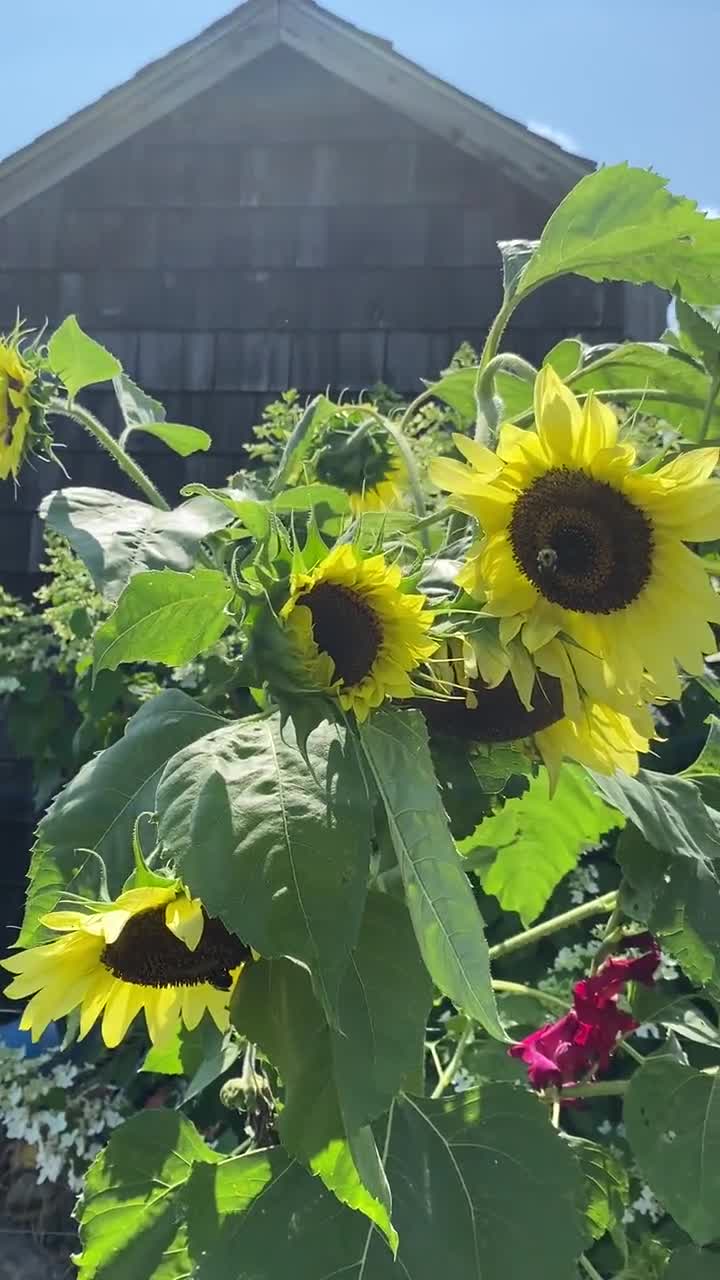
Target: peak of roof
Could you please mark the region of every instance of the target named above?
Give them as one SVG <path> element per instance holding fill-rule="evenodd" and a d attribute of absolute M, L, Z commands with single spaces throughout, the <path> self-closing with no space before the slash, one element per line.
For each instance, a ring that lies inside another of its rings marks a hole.
<path fill-rule="evenodd" d="M 21 205 L 128 138 L 278 45 L 285 45 L 415 121 L 423 127 L 473 155 L 492 158 L 528 186 L 555 200 L 594 167 L 593 162 L 572 154 L 523 125 L 472 98 L 397 52 L 392 42 L 369 33 L 324 8 L 314 0 L 246 0 L 195 37 L 142 68 L 134 76 L 0 163 L 0 216 Z"/>

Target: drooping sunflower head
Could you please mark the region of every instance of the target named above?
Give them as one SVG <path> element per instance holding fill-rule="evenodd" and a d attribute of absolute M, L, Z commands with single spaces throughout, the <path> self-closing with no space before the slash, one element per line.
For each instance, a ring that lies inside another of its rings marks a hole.
<path fill-rule="evenodd" d="M 586 702 L 580 719 L 571 719 L 566 717 L 534 734 L 536 747 L 548 770 L 552 787 L 556 783 L 563 760 L 574 761 L 601 774 L 608 776 L 621 772 L 634 776 L 639 770 L 639 756 L 648 751 L 650 739 L 654 731 L 651 717 L 647 709 L 639 707 L 632 716 L 624 714 L 605 704 Z"/>
<path fill-rule="evenodd" d="M 337 430 L 327 434 L 323 447 L 316 457 L 315 466 L 318 479 L 344 489 L 349 497 L 351 508 L 355 514 L 401 505 L 403 493 L 404 470 L 389 438 L 381 431 L 374 431 L 366 425 L 351 434 Z"/>
<path fill-rule="evenodd" d="M 152 1043 L 162 1043 L 181 1021 L 191 1030 L 198 1025 L 207 1010 L 221 1031 L 227 1028 L 229 998 L 250 950 L 217 919 L 209 917 L 199 899 L 191 899 L 177 883 L 168 881 L 168 887 L 134 888 L 123 893 L 112 904 L 89 904 L 86 910 L 56 911 L 43 917 L 42 924 L 60 936 L 55 940 L 18 953 L 1 963 L 16 976 L 4 993 L 13 999 L 31 996 L 19 1024 L 37 1040 L 51 1021 L 79 1009 L 81 1039 L 102 1016 L 102 1037 L 108 1047 L 118 1046 L 136 1015 L 143 1009 Z"/>
<path fill-rule="evenodd" d="M 335 694 L 344 710 L 352 710 L 361 721 L 388 697 L 408 697 L 412 692 L 410 673 L 435 651 L 436 643 L 428 634 L 434 617 L 426 608 L 425 596 L 401 592 L 401 568 L 387 564 L 382 554 L 363 559 L 355 546 L 345 544 L 336 547 L 309 572 L 295 573 L 291 580 L 291 594 L 281 614 L 299 652 L 303 655 L 314 684 Z"/>
<path fill-rule="evenodd" d="M 710 623 L 720 621 L 720 604 L 702 564 L 686 544 L 720 537 L 720 481 L 710 478 L 719 456 L 717 449 L 701 449 L 685 454 L 650 474 L 636 468 L 633 446 L 618 442 L 618 422 L 609 408 L 590 395 L 582 407 L 549 366 L 537 376 L 535 391 L 536 430 L 522 430 L 510 424 L 502 427 L 496 454 L 458 436 L 454 440 L 470 465 L 439 459 L 432 468 L 435 482 L 451 491 L 454 504 L 476 518 L 484 533 L 458 578 L 461 585 L 484 601 L 485 611 L 502 619 L 517 619 L 529 652 L 559 633 L 605 664 L 608 684 L 635 695 L 648 675 L 663 696 L 679 696 L 678 664 L 694 675 L 702 671 L 702 655 L 716 648 Z"/>
<path fill-rule="evenodd" d="M 0 479 L 7 479 L 11 474 L 16 478 L 29 446 L 34 402 L 31 388 L 35 378 L 34 370 L 22 357 L 16 344 L 9 340 L 0 340 Z"/>

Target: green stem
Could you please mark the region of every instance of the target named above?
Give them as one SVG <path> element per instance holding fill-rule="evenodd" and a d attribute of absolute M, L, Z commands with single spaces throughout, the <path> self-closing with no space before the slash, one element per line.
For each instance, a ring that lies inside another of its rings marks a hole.
<path fill-rule="evenodd" d="M 589 1278 L 589 1280 L 603 1280 L 602 1276 L 596 1269 L 583 1253 L 579 1259 L 579 1264 Z"/>
<path fill-rule="evenodd" d="M 389 420 L 379 416 L 379 420 L 394 442 L 401 456 L 407 475 L 409 487 L 415 510 L 421 520 L 426 516 L 426 508 L 423 488 L 417 464 L 411 447 L 401 428 L 397 426 Z M 425 532 L 422 528 L 423 540 L 427 545 Z"/>
<path fill-rule="evenodd" d="M 460 1065 L 466 1047 L 473 1034 L 473 1023 L 467 1018 L 466 1024 L 457 1043 L 455 1050 L 449 1062 L 440 1076 L 431 1096 L 432 1099 L 440 1098 L 455 1076 Z"/>
<path fill-rule="evenodd" d="M 425 403 L 433 398 L 433 392 L 431 388 L 426 388 L 408 405 L 399 421 L 399 431 L 404 432 L 406 428 L 419 408 Z"/>
<path fill-rule="evenodd" d="M 704 443 L 708 432 L 712 417 L 714 407 L 720 388 L 720 361 L 717 362 L 715 372 L 712 376 L 698 436 L 698 444 Z"/>
<path fill-rule="evenodd" d="M 475 441 L 489 445 L 495 440 L 499 420 L 498 407 L 495 400 L 495 379 L 498 372 L 506 372 L 532 384 L 536 378 L 537 370 L 523 358 L 510 353 L 502 353 L 493 357 L 485 366 L 479 369 L 476 382 L 475 395 L 477 409 L 475 433 Z"/>
<path fill-rule="evenodd" d="M 572 926 L 596 915 L 613 912 L 617 901 L 617 890 L 611 892 L 585 903 L 497 944 L 488 951 L 490 959 L 495 960 L 531 945 L 559 931 Z"/>
<path fill-rule="evenodd" d="M 85 407 L 58 399 L 51 399 L 46 411 L 70 418 L 79 424 L 93 436 L 101 447 L 107 451 L 120 468 L 141 491 L 152 505 L 163 510 L 170 510 L 169 505 L 152 481 L 103 424 Z"/>
<path fill-rule="evenodd" d="M 644 1065 L 645 1061 L 644 1056 L 640 1053 L 630 1044 L 625 1040 L 621 1040 L 619 1043 L 619 1048 L 628 1056 L 639 1065 Z"/>
<path fill-rule="evenodd" d="M 505 993 L 531 997 L 553 1009 L 563 1013 L 567 1012 L 568 1006 L 567 1001 L 536 988 L 509 981 L 493 979 L 491 984 L 494 991 Z"/>
<path fill-rule="evenodd" d="M 484 370 L 497 353 L 498 347 L 511 316 L 519 299 L 506 297 L 490 328 L 483 349 L 480 361 L 480 369 Z"/>
<path fill-rule="evenodd" d="M 573 1098 L 586 1098 L 622 1096 L 627 1092 L 631 1080 L 614 1080 L 612 1081 L 605 1081 L 589 1082 L 585 1084 L 577 1084 L 565 1086 L 561 1091 L 561 1096 Z"/>

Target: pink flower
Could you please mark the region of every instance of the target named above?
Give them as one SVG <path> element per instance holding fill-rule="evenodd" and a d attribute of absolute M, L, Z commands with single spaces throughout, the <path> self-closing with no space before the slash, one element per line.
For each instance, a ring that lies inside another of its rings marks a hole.
<path fill-rule="evenodd" d="M 654 938 L 649 933 L 627 937 L 623 944 L 625 948 L 648 948 L 643 954 L 635 958 L 614 956 L 605 961 L 596 975 L 578 982 L 573 989 L 573 1007 L 560 1020 L 545 1025 L 508 1050 L 510 1055 L 527 1063 L 529 1083 L 537 1089 L 578 1083 L 607 1068 L 619 1038 L 629 1033 L 639 1025 L 632 1016 L 618 1007 L 618 1000 L 629 980 L 652 986 L 660 958 L 660 951 Z"/>

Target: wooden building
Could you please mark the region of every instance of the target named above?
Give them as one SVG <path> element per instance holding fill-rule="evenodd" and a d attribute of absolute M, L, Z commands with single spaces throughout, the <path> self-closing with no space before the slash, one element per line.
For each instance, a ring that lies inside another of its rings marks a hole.
<path fill-rule="evenodd" d="M 556 204 L 593 166 L 446 84 L 398 54 L 390 44 L 340 19 L 310 0 L 248 0 L 222 20 L 0 164 L 0 328 L 11 327 L 18 307 L 33 325 L 55 324 L 69 313 L 117 354 L 132 377 L 167 404 L 169 419 L 206 427 L 215 439 L 212 453 L 182 461 L 149 437 L 137 437 L 147 467 L 169 498 L 189 479 L 219 482 L 242 461 L 241 446 L 265 404 L 290 385 L 307 395 L 328 387 L 356 391 L 382 380 L 409 394 L 441 369 L 463 339 L 479 346 L 501 299 L 499 238 L 536 237 Z M 561 336 L 580 332 L 590 341 L 656 336 L 662 323 L 652 294 L 618 285 L 601 288 L 576 279 L 539 292 L 520 309 L 507 343 L 534 361 Z M 26 596 L 35 584 L 41 541 L 35 510 L 43 493 L 66 482 L 56 466 L 40 464 L 24 471 L 17 496 L 8 483 L 0 491 L 0 582 Z M 71 483 L 123 487 L 111 463 L 74 425 L 56 420 Z M 6 761 L 0 795 L 1 812 L 17 814 L 17 766 Z M 95 406 L 112 414 L 112 398 L 101 392 Z"/>

